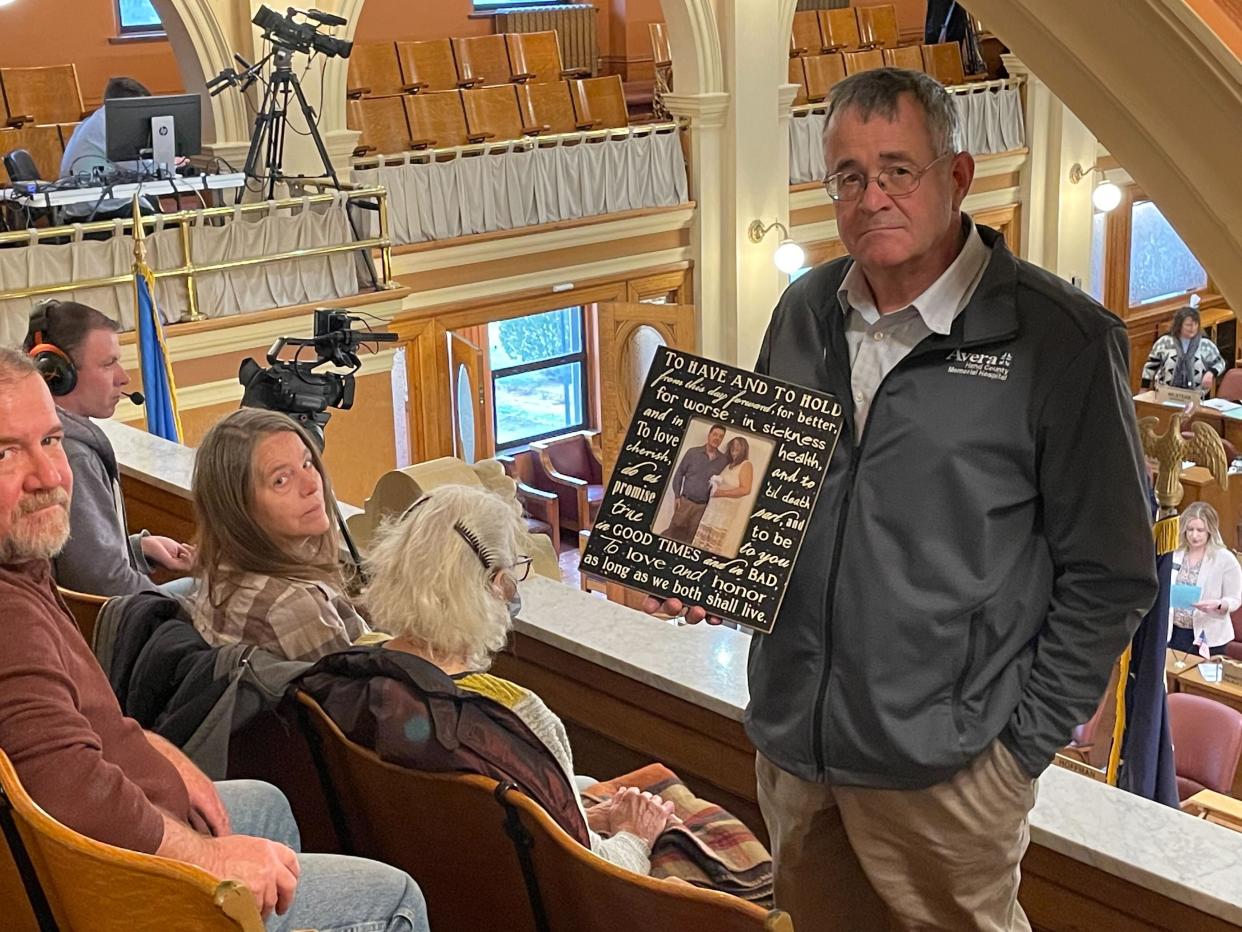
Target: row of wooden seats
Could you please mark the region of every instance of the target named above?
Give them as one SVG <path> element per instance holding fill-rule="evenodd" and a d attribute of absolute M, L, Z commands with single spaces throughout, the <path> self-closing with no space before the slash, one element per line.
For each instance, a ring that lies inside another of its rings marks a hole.
<path fill-rule="evenodd" d="M 461 88 L 510 83 L 548 83 L 589 76 L 587 69 L 564 69 L 557 32 L 545 32 L 497 34 L 474 37 L 356 44 L 350 57 L 347 90 L 348 97 L 381 96 L 429 91 L 447 91 Z"/>
<path fill-rule="evenodd" d="M 726 895 L 637 875 L 601 860 L 565 833 L 542 808 L 513 787 L 478 775 L 421 773 L 382 761 L 375 753 L 351 742 L 312 699 L 299 693 L 301 729 L 278 728 L 282 760 L 293 756 L 315 767 L 321 805 L 337 837 L 333 849 L 389 863 L 412 874 L 423 892 L 433 928 L 471 929 L 494 927 L 498 916 L 510 932 L 603 932 L 617 928 L 616 915 L 625 915 L 628 927 L 709 932 L 793 932 L 789 917 Z M 9 759 L 0 751 L 0 898 L 7 932 L 35 932 L 49 928 L 121 932 L 161 928 L 195 929 L 204 932 L 261 932 L 263 924 L 250 891 L 237 881 L 219 881 L 201 868 L 163 858 L 114 848 L 76 833 L 44 813 L 23 788 Z M 103 598 L 64 592 L 84 635 L 92 632 Z M 307 784 L 296 780 L 284 787 L 300 818 L 306 815 Z M 462 877 L 486 877 L 490 880 L 473 895 L 463 895 Z"/>
<path fill-rule="evenodd" d="M 81 120 L 87 115 L 84 109 L 75 64 L 31 67 L 0 67 L 0 125 L 15 126 L 29 123 L 44 124 L 73 123 Z"/>
<path fill-rule="evenodd" d="M 25 149 L 29 151 L 43 180 L 54 180 L 59 177 L 59 170 L 66 146 L 79 123 L 65 123 L 49 125 L 24 123 L 19 126 L 0 128 L 0 157 L 17 149 Z M 11 183 L 8 173 L 0 162 L 0 178 L 7 184 Z"/>
<path fill-rule="evenodd" d="M 826 99 L 833 86 L 849 75 L 881 67 L 893 67 L 926 72 L 945 85 L 962 84 L 965 80 L 960 48 L 956 42 L 941 44 L 819 54 L 791 58 L 789 62 L 789 83 L 799 85 L 799 92 L 793 104 L 819 103 Z"/>
<path fill-rule="evenodd" d="M 524 137 L 628 126 L 628 116 L 621 77 L 615 75 L 601 78 L 581 79 L 545 84 L 501 84 L 461 90 L 429 91 L 411 95 L 355 98 L 348 101 L 347 125 L 361 133 L 354 155 L 392 154 L 408 150 L 455 147 L 475 143 L 520 139 Z"/>
<path fill-rule="evenodd" d="M 891 4 L 799 12 L 795 14 L 791 38 L 791 56 L 813 55 L 830 52 L 891 48 L 899 47 L 899 37 L 895 7 Z"/>

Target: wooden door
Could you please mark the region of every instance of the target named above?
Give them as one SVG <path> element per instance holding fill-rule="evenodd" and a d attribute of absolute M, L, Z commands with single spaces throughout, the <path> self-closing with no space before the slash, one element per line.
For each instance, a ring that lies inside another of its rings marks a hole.
<path fill-rule="evenodd" d="M 479 346 L 454 332 L 448 332 L 449 387 L 454 455 L 468 464 L 486 458 L 486 417 L 484 387 L 484 367 L 483 352 Z"/>
<path fill-rule="evenodd" d="M 599 374 L 601 386 L 608 386 L 601 394 L 601 450 L 605 482 L 607 481 L 632 417 L 656 349 L 662 345 L 692 353 L 697 350 L 696 307 L 685 305 L 646 303 L 600 303 L 598 314 Z"/>

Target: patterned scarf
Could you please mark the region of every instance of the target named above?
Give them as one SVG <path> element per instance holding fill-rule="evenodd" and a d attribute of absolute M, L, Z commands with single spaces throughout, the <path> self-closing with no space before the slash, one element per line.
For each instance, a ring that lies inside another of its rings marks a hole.
<path fill-rule="evenodd" d="M 1172 381 L 1173 386 L 1179 388 L 1196 388 L 1200 387 L 1195 381 L 1194 365 L 1198 355 L 1201 334 L 1197 334 L 1189 342 L 1183 351 L 1181 338 L 1175 338 L 1179 354 L 1177 359 Z"/>

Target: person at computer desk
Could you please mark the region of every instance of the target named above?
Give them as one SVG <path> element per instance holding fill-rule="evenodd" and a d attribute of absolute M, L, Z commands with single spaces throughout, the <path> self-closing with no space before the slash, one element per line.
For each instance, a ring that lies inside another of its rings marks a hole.
<path fill-rule="evenodd" d="M 88 176 L 95 168 L 108 169 L 114 166 L 106 157 L 106 107 L 101 106 L 77 127 L 66 146 L 59 173 L 59 177 Z M 104 220 L 130 216 L 133 204 L 127 199 L 107 199 L 102 201 L 68 205 L 64 209 L 64 222 L 83 222 L 89 219 Z M 112 77 L 104 89 L 104 101 L 127 98 L 150 97 L 151 93 L 142 83 L 130 77 Z M 155 207 L 144 198 L 143 213 L 155 213 Z"/>

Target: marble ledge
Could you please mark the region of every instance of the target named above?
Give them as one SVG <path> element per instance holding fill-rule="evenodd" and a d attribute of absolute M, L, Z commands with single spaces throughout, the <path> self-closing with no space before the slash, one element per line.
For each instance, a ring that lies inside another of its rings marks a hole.
<path fill-rule="evenodd" d="M 1037 805 L 1031 814 L 1031 839 L 1036 844 L 1242 927 L 1242 835 L 1060 768 L 1050 767 L 1040 779 Z M 704 626 L 676 626 L 546 579 L 532 578 L 522 584 L 523 608 L 514 627 L 525 635 L 739 722 L 748 699 L 746 662 L 750 636 L 740 631 Z"/>
<path fill-rule="evenodd" d="M 705 625 L 674 625 L 546 578 L 532 577 L 521 585 L 523 607 L 515 623 L 516 630 L 534 639 L 736 721 L 741 721 L 748 698 L 746 664 L 751 636 L 735 629 Z"/>

